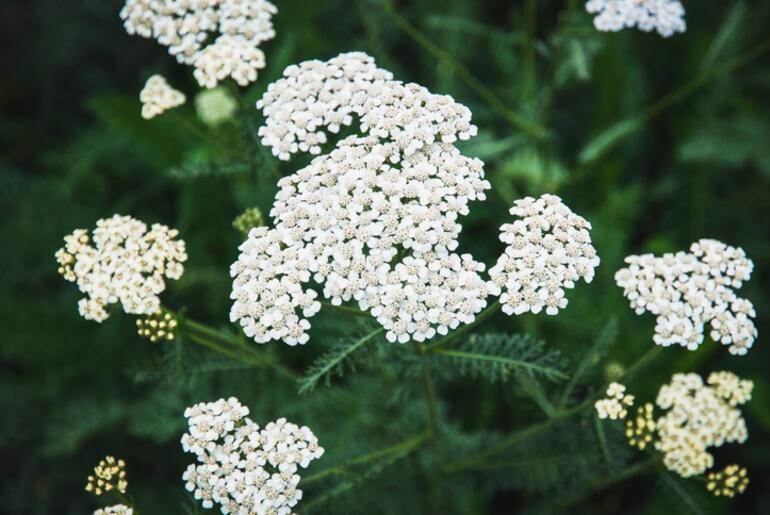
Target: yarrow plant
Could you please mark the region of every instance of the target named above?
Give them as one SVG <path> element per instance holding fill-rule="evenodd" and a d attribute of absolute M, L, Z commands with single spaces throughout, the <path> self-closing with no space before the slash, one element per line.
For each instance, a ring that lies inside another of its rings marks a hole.
<path fill-rule="evenodd" d="M 281 160 L 301 151 L 319 154 L 329 132 L 334 133 L 357 119 L 364 136 L 344 137 L 329 154 L 316 157 L 307 167 L 281 180 L 271 214 L 276 227 L 252 230 L 231 270 L 233 281 L 231 320 L 239 322 L 247 335 L 259 343 L 280 339 L 291 345 L 307 343 L 309 320 L 320 308 L 315 291 L 301 287 L 311 279 L 323 285 L 323 295 L 335 306 L 354 299 L 362 310 L 370 312 L 384 328 L 389 342 L 423 341 L 471 322 L 486 305 L 488 295 L 498 295 L 504 286 L 505 312 L 537 311 L 545 305 L 549 314 L 566 305 L 562 287 L 572 287 L 579 276 L 590 280 L 598 260 L 586 232 L 590 226 L 553 196 L 522 200 L 512 212 L 528 217 L 523 222 L 505 227 L 502 239 L 511 245 L 490 281 L 480 276 L 486 267 L 468 254 L 456 254 L 461 227 L 456 218 L 469 212 L 468 203 L 483 199 L 490 184 L 484 177 L 482 161 L 463 156 L 453 144 L 476 134 L 468 109 L 447 96 L 434 95 L 421 86 L 395 81 L 390 73 L 376 67 L 373 58 L 361 53 L 343 54 L 326 62 L 311 61 L 287 68 L 282 79 L 272 84 L 258 104 L 267 119 L 258 132 Z M 513 233 L 526 226 L 523 237 Z"/>
<path fill-rule="evenodd" d="M 618 31 L 624 28 L 636 27 L 641 30 L 647 32 L 655 30 L 663 37 L 668 37 L 678 32 L 685 32 L 686 26 L 684 18 L 685 10 L 680 1 L 676 0 L 587 0 L 586 9 L 590 14 L 595 14 L 594 25 L 599 31 Z"/>
<path fill-rule="evenodd" d="M 660 346 L 680 345 L 691 350 L 697 349 L 703 341 L 705 323 L 711 324 L 710 336 L 714 340 L 727 346 L 730 353 L 736 355 L 746 355 L 758 334 L 752 319 L 757 315 L 751 302 L 736 295 L 734 291 L 750 278 L 754 266 L 742 249 L 729 246 L 715 240 L 703 239 L 692 244 L 689 252 L 680 252 L 656 257 L 651 254 L 628 256 L 625 260 L 629 266 L 618 271 L 615 276 L 616 283 L 624 290 L 624 294 L 637 314 L 649 312 L 657 316 L 653 341 Z"/>
<path fill-rule="evenodd" d="M 182 475 L 187 487 L 207 510 L 217 504 L 223 513 L 274 514 L 288 514 L 302 497 L 302 491 L 297 488 L 300 481 L 299 469 L 308 467 L 310 462 L 321 457 L 324 452 L 310 428 L 297 426 L 282 418 L 268 424 L 262 429 L 248 417 L 249 410 L 233 397 L 214 402 L 197 404 L 184 411 L 190 428 L 181 440 L 184 451 L 195 455 L 198 463 L 190 465 Z"/>
<path fill-rule="evenodd" d="M 626 417 L 628 407 L 632 406 L 634 402 L 634 396 L 625 393 L 627 388 L 621 384 L 613 382 L 608 387 L 606 391 L 606 398 L 598 400 L 594 405 L 599 419 L 621 419 Z"/>
<path fill-rule="evenodd" d="M 154 224 L 148 229 L 146 224 L 129 216 L 115 215 L 111 218 L 98 220 L 91 237 L 86 229 L 78 229 L 64 238 L 65 246 L 57 251 L 55 257 L 60 266 L 58 271 L 67 281 L 76 282 L 81 292 L 87 295 L 78 303 L 80 314 L 86 319 L 101 322 L 110 316 L 106 308 L 118 302 L 127 314 L 148 315 L 157 313 L 160 309 L 159 294 L 165 290 L 165 279 L 178 279 L 184 271 L 183 264 L 187 258 L 185 242 L 177 239 L 178 231 L 161 224 Z"/>
<path fill-rule="evenodd" d="M 127 0 L 120 13 L 127 33 L 155 39 L 182 63 L 194 66 L 194 75 L 200 86 L 212 88 L 225 79 L 231 78 L 243 87 L 256 80 L 258 71 L 265 67 L 265 55 L 258 45 L 275 37 L 272 18 L 278 10 L 270 1 L 263 0 Z"/>
<path fill-rule="evenodd" d="M 140 100 L 142 104 L 142 117 L 146 119 L 150 119 L 168 110 L 185 103 L 186 99 L 185 95 L 181 92 L 171 87 L 163 76 L 155 74 L 149 78 L 140 93 Z"/>
<path fill-rule="evenodd" d="M 107 456 L 94 467 L 93 474 L 88 476 L 85 490 L 98 496 L 115 491 L 121 494 L 124 494 L 128 485 L 126 476 L 125 463 L 122 459 L 117 459 L 112 456 Z"/>

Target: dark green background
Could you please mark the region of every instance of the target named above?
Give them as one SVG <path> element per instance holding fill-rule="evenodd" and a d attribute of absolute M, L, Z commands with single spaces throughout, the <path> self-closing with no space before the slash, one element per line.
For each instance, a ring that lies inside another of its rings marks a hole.
<path fill-rule="evenodd" d="M 11 514 L 84 514 L 104 504 L 83 491 L 86 473 L 103 455 L 111 453 L 128 460 L 129 487 L 144 515 L 195 512 L 179 477 L 188 462 L 178 443 L 185 424 L 180 411 L 191 403 L 235 394 L 252 408 L 252 417 L 262 424 L 281 415 L 312 427 L 328 451 L 313 472 L 393 441 L 384 422 L 388 393 L 366 382 L 367 369 L 334 382 L 354 397 L 343 416 L 322 388 L 300 399 L 294 386 L 264 370 L 247 368 L 185 344 L 155 346 L 135 335 L 133 318 L 116 314 L 100 326 L 77 316 L 77 288 L 58 277 L 53 255 L 66 233 L 117 212 L 178 227 L 190 250 L 185 275 L 163 295 L 164 303 L 218 327 L 227 324 L 230 284 L 227 267 L 236 258 L 240 236 L 229 224 L 245 208 L 257 204 L 267 213 L 275 187 L 274 173 L 289 174 L 305 161 L 278 164 L 253 145 L 233 123 L 209 134 L 234 149 L 235 159 L 197 138 L 187 127 L 207 130 L 196 120 L 192 103 L 150 122 L 140 119 L 138 93 L 148 76 L 159 71 L 192 99 L 197 88 L 190 73 L 153 41 L 126 35 L 118 16 L 120 2 L 111 0 L 35 0 L 0 4 L 0 44 L 3 68 L 0 84 L 0 257 L 0 507 Z M 487 326 L 511 332 L 532 332 L 576 361 L 608 320 L 619 320 L 619 337 L 604 359 L 630 363 L 652 346 L 653 316 L 635 316 L 611 278 L 626 254 L 685 250 L 693 240 L 708 236 L 745 249 L 757 268 L 740 293 L 756 305 L 760 338 L 746 357 L 734 357 L 708 339 L 696 353 L 670 348 L 629 385 L 639 398 L 650 399 L 672 372 L 730 370 L 755 381 L 755 396 L 744 410 L 750 433 L 748 444 L 726 446 L 715 453 L 719 466 L 735 461 L 748 467 L 753 481 L 747 494 L 731 502 L 706 496 L 697 502 L 704 513 L 770 513 L 770 406 L 767 335 L 770 192 L 770 49 L 767 44 L 770 2 L 686 1 L 688 32 L 668 39 L 630 29 L 616 34 L 596 33 L 580 2 L 429 0 L 403 1 L 397 11 L 514 112 L 549 128 L 549 139 L 535 140 L 509 124 L 447 61 L 427 51 L 404 33 L 377 1 L 278 1 L 277 38 L 264 46 L 269 66 L 244 96 L 250 106 L 288 64 L 354 50 L 366 51 L 401 78 L 453 96 L 472 110 L 480 135 L 462 146 L 467 154 L 483 157 L 493 188 L 486 203 L 476 203 L 465 221 L 461 247 L 490 265 L 502 248 L 496 233 L 513 198 L 553 191 L 594 224 L 592 235 L 602 260 L 596 280 L 569 293 L 570 307 L 556 318 L 495 316 Z M 431 469 L 429 460 L 417 457 L 386 470 L 321 508 L 328 513 L 427 513 L 439 503 L 441 513 L 514 513 L 534 507 L 551 494 L 507 485 L 487 489 L 482 476 L 469 475 L 450 485 L 411 472 Z M 510 431 L 542 417 L 526 398 L 511 394 L 510 388 L 470 379 L 438 384 L 444 419 L 463 429 Z M 576 513 L 679 513 L 693 510 L 653 472 L 589 493 L 564 511 Z M 349 322 L 324 311 L 314 319 L 310 343 L 302 349 L 271 343 L 271 352 L 298 372 L 305 368 Z M 224 173 L 214 165 L 234 161 L 247 163 L 239 173 Z M 259 116 L 252 108 L 240 123 L 256 127 Z M 409 346 L 388 348 L 384 364 L 397 353 L 410 353 Z M 376 422 L 356 426 L 354 416 Z M 601 384 L 601 366 L 592 384 Z M 321 493 L 308 489 L 307 501 Z"/>

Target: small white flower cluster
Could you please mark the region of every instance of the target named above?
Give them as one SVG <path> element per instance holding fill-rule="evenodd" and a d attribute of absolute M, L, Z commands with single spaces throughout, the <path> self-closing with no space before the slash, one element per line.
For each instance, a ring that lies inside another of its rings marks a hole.
<path fill-rule="evenodd" d="M 186 99 L 185 95 L 181 92 L 171 87 L 163 76 L 155 74 L 149 78 L 140 93 L 140 100 L 142 104 L 142 117 L 146 119 L 150 119 L 168 110 L 185 103 Z"/>
<path fill-rule="evenodd" d="M 625 257 L 629 266 L 618 271 L 615 276 L 616 283 L 624 289 L 624 294 L 637 314 L 649 312 L 657 316 L 654 339 L 655 343 L 662 346 L 677 344 L 694 351 L 702 343 L 704 336 L 704 324 L 711 323 L 711 338 L 727 346 L 730 354 L 745 355 L 758 335 L 752 319 L 757 315 L 750 301 L 737 297 L 733 289 L 741 287 L 742 283 L 750 278 L 754 266 L 742 249 L 729 246 L 715 240 L 703 239 L 691 245 L 690 252 L 668 253 L 659 258 L 651 254 Z"/>
<path fill-rule="evenodd" d="M 133 509 L 125 505 L 121 504 L 117 504 L 112 506 L 101 509 L 96 510 L 92 515 L 133 515 Z"/>
<path fill-rule="evenodd" d="M 597 412 L 597 416 L 601 419 L 606 419 L 608 418 L 613 420 L 626 418 L 627 414 L 627 408 L 633 405 L 634 401 L 634 396 L 626 393 L 626 387 L 618 383 L 614 382 L 609 384 L 606 393 L 607 397 L 596 401 L 595 408 Z"/>
<path fill-rule="evenodd" d="M 618 31 L 624 28 L 636 26 L 640 30 L 648 32 L 655 30 L 663 37 L 668 37 L 678 32 L 685 32 L 686 26 L 684 18 L 685 12 L 683 5 L 677 0 L 589 0 L 586 4 L 586 10 L 590 13 L 595 14 L 594 25 L 599 31 Z"/>
<path fill-rule="evenodd" d="M 564 205 L 558 196 L 546 194 L 536 199 L 529 197 L 515 201 L 510 213 L 521 218 L 513 223 L 502 225 L 500 238 L 507 246 L 495 265 L 489 271 L 492 282 L 503 290 L 500 299 L 504 313 L 519 315 L 526 312 L 539 313 L 544 307 L 547 314 L 554 315 L 568 304 L 563 288 L 573 288 L 579 278 L 591 283 L 594 276 L 594 269 L 601 263 L 590 237 L 591 224 Z"/>
<path fill-rule="evenodd" d="M 701 474 L 714 465 L 713 455 L 708 452 L 708 447 L 719 447 L 725 443 L 738 442 L 743 444 L 749 436 L 741 412 L 735 407 L 750 400 L 753 383 L 739 378 L 730 372 L 717 372 L 710 375 L 706 385 L 698 374 L 675 374 L 670 383 L 662 386 L 659 391 L 656 402 L 659 407 L 670 410 L 656 422 L 658 438 L 655 444 L 656 449 L 664 453 L 664 466 L 685 478 Z"/>
<path fill-rule="evenodd" d="M 194 74 L 200 85 L 209 88 L 215 87 L 219 81 L 231 76 L 240 85 L 244 86 L 257 79 L 257 71 L 265 67 L 265 54 L 258 48 L 261 43 L 275 37 L 272 19 L 278 9 L 268 0 L 127 0 L 120 14 L 128 33 L 155 39 L 161 44 L 169 48 L 169 52 L 181 63 L 195 66 Z"/>
<path fill-rule="evenodd" d="M 188 420 L 189 432 L 184 434 L 181 441 L 184 451 L 195 455 L 199 463 L 189 465 L 183 475 L 187 490 L 193 492 L 196 499 L 201 500 L 204 508 L 208 509 L 218 504 L 223 514 L 288 514 L 302 497 L 302 491 L 297 488 L 300 478 L 297 472 L 299 467 L 306 468 L 310 462 L 321 457 L 325 450 L 318 445 L 317 439 L 309 428 L 296 426 L 282 418 L 268 424 L 262 429 L 248 417 L 249 410 L 235 398 L 208 403 L 200 403 L 185 410 L 185 416 Z"/>
<path fill-rule="evenodd" d="M 115 215 L 111 218 L 98 220 L 92 236 L 93 245 L 86 229 L 78 229 L 64 238 L 65 246 L 57 251 L 55 256 L 60 266 L 58 271 L 68 281 L 75 282 L 86 297 L 79 301 L 79 311 L 84 318 L 101 322 L 109 316 L 106 306 L 120 302 L 125 312 L 130 314 L 145 315 L 157 313 L 160 308 L 159 294 L 165 290 L 165 278 L 178 279 L 183 273 L 183 263 L 187 258 L 184 241 L 176 239 L 178 231 L 161 224 L 153 224 L 149 230 L 146 224 L 129 216 Z"/>
<path fill-rule="evenodd" d="M 232 118 L 237 108 L 237 101 L 222 87 L 212 89 L 204 90 L 198 93 L 195 99 L 195 105 L 198 116 L 206 125 L 212 126 L 216 126 Z"/>

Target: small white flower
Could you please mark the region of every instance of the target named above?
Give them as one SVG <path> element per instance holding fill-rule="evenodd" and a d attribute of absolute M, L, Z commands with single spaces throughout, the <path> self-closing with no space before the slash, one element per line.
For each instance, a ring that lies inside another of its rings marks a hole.
<path fill-rule="evenodd" d="M 181 92 L 171 87 L 163 76 L 155 74 L 149 78 L 140 93 L 140 100 L 142 104 L 142 117 L 146 119 L 150 119 L 168 110 L 185 103 L 186 99 L 185 95 Z"/>
<path fill-rule="evenodd" d="M 93 512 L 93 515 L 133 515 L 133 509 L 125 505 L 121 504 L 111 506 L 101 509 L 99 509 Z"/>
<path fill-rule="evenodd" d="M 618 31 L 628 27 L 636 27 L 641 30 L 648 32 L 655 30 L 663 37 L 668 37 L 678 32 L 685 32 L 686 26 L 684 18 L 685 10 L 680 1 L 676 0 L 589 0 L 586 4 L 586 10 L 590 13 L 595 14 L 594 25 L 599 31 Z"/>
<path fill-rule="evenodd" d="M 608 386 L 606 392 L 607 398 L 598 400 L 594 405 L 597 412 L 597 416 L 601 419 L 624 419 L 628 414 L 627 409 L 634 404 L 634 396 L 625 393 L 626 389 L 624 385 L 614 382 Z"/>

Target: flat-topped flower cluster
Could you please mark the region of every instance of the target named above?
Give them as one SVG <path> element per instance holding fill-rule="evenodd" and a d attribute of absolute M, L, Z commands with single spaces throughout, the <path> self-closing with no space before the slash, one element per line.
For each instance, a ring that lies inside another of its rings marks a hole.
<path fill-rule="evenodd" d="M 142 104 L 142 117 L 146 119 L 150 119 L 161 114 L 167 110 L 174 108 L 185 103 L 186 99 L 185 95 L 181 92 L 171 87 L 163 76 L 155 74 L 149 78 L 140 93 L 140 100 Z"/>
<path fill-rule="evenodd" d="M 278 9 L 270 2 L 265 0 L 127 0 L 120 14 L 128 33 L 155 39 L 162 45 L 168 47 L 170 53 L 181 63 L 195 66 L 194 76 L 202 87 L 213 88 L 221 81 L 230 77 L 243 87 L 257 79 L 257 71 L 265 67 L 265 55 L 259 48 L 260 44 L 275 37 L 272 18 Z"/>
<path fill-rule="evenodd" d="M 157 313 L 160 309 L 160 300 L 158 296 L 166 288 L 165 279 L 178 279 L 182 275 L 187 257 L 184 241 L 177 239 L 178 231 L 161 224 L 154 224 L 148 229 L 146 224 L 129 216 L 115 215 L 111 218 L 98 220 L 91 237 L 86 229 L 78 229 L 64 238 L 65 246 L 57 251 L 55 256 L 59 265 L 58 271 L 66 280 L 77 283 L 79 288 L 86 296 L 79 301 L 79 311 L 84 318 L 100 322 L 110 316 L 106 308 L 111 304 L 120 303 L 124 311 L 129 314 L 146 315 Z"/>
<path fill-rule="evenodd" d="M 314 291 L 301 287 L 311 279 L 323 285 L 323 296 L 336 305 L 351 301 L 372 314 L 385 329 L 388 341 L 423 341 L 471 322 L 486 305 L 488 295 L 500 295 L 501 286 L 506 288 L 506 306 L 528 302 L 526 312 L 545 306 L 549 313 L 566 304 L 561 287 L 571 287 L 580 276 L 589 281 L 598 260 L 587 236 L 589 225 L 553 196 L 520 201 L 537 211 L 514 208 L 526 218 L 518 224 L 528 229 L 526 255 L 513 250 L 499 264 L 492 282 L 480 276 L 486 267 L 468 254 L 458 254 L 459 216 L 468 214 L 470 201 L 485 200 L 490 184 L 484 177 L 483 162 L 462 155 L 453 143 L 476 134 L 468 109 L 447 96 L 434 95 L 421 86 L 394 81 L 391 73 L 376 67 L 372 58 L 362 53 L 343 54 L 326 62 L 311 61 L 288 67 L 282 79 L 272 84 L 258 104 L 266 116 L 259 134 L 281 160 L 301 151 L 318 155 L 329 134 L 357 121 L 364 136 L 350 136 L 294 174 L 281 180 L 271 214 L 276 228 L 252 230 L 231 270 L 233 280 L 231 319 L 240 323 L 246 334 L 259 343 L 280 339 L 291 345 L 307 342 L 308 319 L 321 308 Z M 530 265 L 535 270 L 528 274 L 520 270 Z"/>
<path fill-rule="evenodd" d="M 586 9 L 589 13 L 595 14 L 594 25 L 599 31 L 618 31 L 624 28 L 636 27 L 641 30 L 647 32 L 655 30 L 663 37 L 668 37 L 678 32 L 685 32 L 686 28 L 684 17 L 685 11 L 683 6 L 679 0 L 587 0 Z"/>
<path fill-rule="evenodd" d="M 710 336 L 716 341 L 728 346 L 729 353 L 737 355 L 745 355 L 757 336 L 757 330 L 752 319 L 757 315 L 751 302 L 736 295 L 734 291 L 750 278 L 754 266 L 742 249 L 729 246 L 715 240 L 703 239 L 692 244 L 689 252 L 679 252 L 658 257 L 651 254 L 627 257 L 625 261 L 629 266 L 618 271 L 615 276 L 616 283 L 622 288 L 632 307 L 639 314 L 649 312 L 657 316 L 654 339 L 655 343 L 662 346 L 679 345 L 695 351 L 703 341 L 705 323 L 711 324 Z"/>
<path fill-rule="evenodd" d="M 635 399 L 634 396 L 626 393 L 626 387 L 620 383 L 614 382 L 609 384 L 606 393 L 606 397 L 597 401 L 594 405 L 599 419 L 606 419 L 608 418 L 613 420 L 625 418 L 628 412 L 628 408 L 633 405 Z"/>
<path fill-rule="evenodd" d="M 271 513 L 283 515 L 291 513 L 291 509 L 302 497 L 302 491 L 298 489 L 300 467 L 305 469 L 310 462 L 321 457 L 324 452 L 311 430 L 288 422 L 283 418 L 269 423 L 262 429 L 248 417 L 249 410 L 234 397 L 213 402 L 196 404 L 185 411 L 190 430 L 183 435 L 181 442 L 184 450 L 195 455 L 199 463 L 189 465 L 183 475 L 187 490 L 193 492 L 196 499 L 201 500 L 204 508 L 212 508 L 216 503 L 224 514 L 233 513 L 256 514 Z"/>
<path fill-rule="evenodd" d="M 697 373 L 674 374 L 670 383 L 661 387 L 656 400 L 658 407 L 669 411 L 656 422 L 658 435 L 655 448 L 664 453 L 664 465 L 684 478 L 702 474 L 714 465 L 714 457 L 707 449 L 733 442 L 744 443 L 748 437 L 746 425 L 738 406 L 750 400 L 753 387 L 752 381 L 744 380 L 729 372 L 717 372 L 710 374 L 706 383 Z"/>

